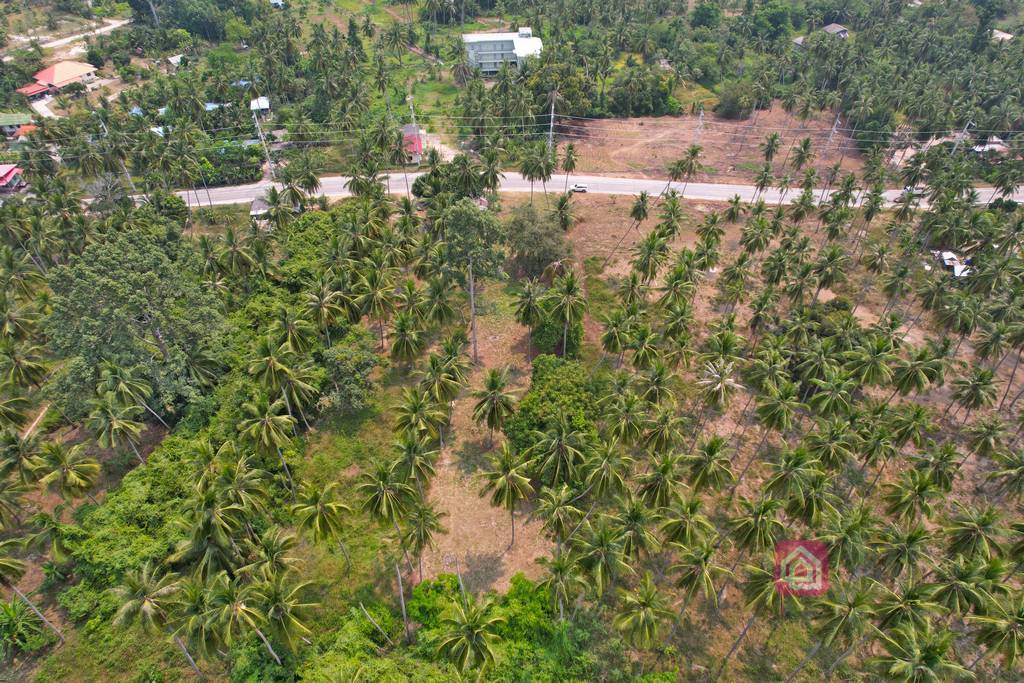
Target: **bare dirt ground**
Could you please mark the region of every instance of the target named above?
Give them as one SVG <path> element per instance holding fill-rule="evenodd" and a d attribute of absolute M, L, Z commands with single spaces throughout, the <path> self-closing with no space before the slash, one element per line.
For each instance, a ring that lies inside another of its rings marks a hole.
<path fill-rule="evenodd" d="M 762 110 L 744 121 L 728 120 L 706 111 L 702 131 L 699 116 L 627 118 L 590 121 L 561 119 L 557 127 L 563 138 L 562 147 L 569 142 L 574 143 L 579 154 L 577 172 L 622 175 L 644 178 L 663 177 L 669 164 L 680 158 L 691 144 L 700 144 L 703 148 L 702 162 L 706 168 L 705 172 L 694 177 L 693 181 L 748 182 L 754 179 L 764 161 L 760 145 L 771 132 L 782 134 L 782 144 L 773 163 L 776 177 L 788 172 L 798 181 L 800 174 L 785 164 L 791 146 L 810 136 L 816 156 L 811 166 L 821 175 L 830 167 L 841 160 L 844 171 L 858 171 L 862 166 L 862 156 L 854 149 L 852 139 L 838 131 L 829 139 L 835 116 L 828 112 L 819 112 L 806 122 L 788 113 L 776 102 L 772 110 Z"/>
<path fill-rule="evenodd" d="M 510 520 L 508 511 L 490 505 L 489 497 L 479 496 L 485 482 L 479 471 L 486 463 L 489 435 L 485 426 L 476 424 L 472 419 L 474 400 L 470 393 L 480 387 L 486 370 L 497 367 L 508 367 L 511 387 L 521 397 L 529 384 L 529 369 L 527 329 L 519 325 L 500 307 L 489 311 L 498 299 L 506 297 L 500 284 L 488 283 L 481 296 L 484 312 L 478 319 L 479 362 L 470 374 L 469 387 L 454 403 L 451 423 L 428 495 L 438 511 L 448 514 L 444 522 L 449 532 L 438 538 L 435 549 L 426 551 L 423 556 L 424 578 L 461 571 L 467 590 L 478 592 L 492 589 L 503 591 L 508 588 L 511 577 L 517 573 L 536 578 L 541 570 L 536 560 L 547 555 L 551 545 L 542 534 L 540 521 L 531 517 L 532 500 L 516 512 L 516 542 L 510 549 Z M 502 436 L 496 433 L 493 445 L 497 447 Z"/>

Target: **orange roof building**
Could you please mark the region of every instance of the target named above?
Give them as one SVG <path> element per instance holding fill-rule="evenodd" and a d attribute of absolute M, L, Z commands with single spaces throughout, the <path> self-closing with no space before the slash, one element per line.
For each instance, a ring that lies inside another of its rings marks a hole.
<path fill-rule="evenodd" d="M 35 74 L 34 79 L 40 85 L 59 89 L 75 83 L 91 81 L 95 76 L 96 67 L 87 63 L 71 61 L 60 61 Z"/>

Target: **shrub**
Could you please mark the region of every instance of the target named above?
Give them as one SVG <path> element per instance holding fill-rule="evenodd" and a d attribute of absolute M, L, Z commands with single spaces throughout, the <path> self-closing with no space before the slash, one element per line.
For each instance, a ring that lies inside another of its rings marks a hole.
<path fill-rule="evenodd" d="M 373 334 L 363 328 L 353 327 L 346 334 L 323 353 L 323 362 L 327 372 L 325 384 L 328 392 L 321 396 L 318 406 L 321 411 L 336 410 L 343 414 L 355 413 L 366 407 L 378 387 L 371 377 L 374 370 L 384 362 L 375 351 L 375 343 Z"/>
<path fill-rule="evenodd" d="M 441 616 L 445 613 L 453 601 L 461 595 L 457 576 L 450 574 L 441 574 L 435 579 L 422 582 L 413 589 L 412 596 L 407 603 L 408 617 L 429 630 L 439 626 Z"/>
<path fill-rule="evenodd" d="M 525 205 L 514 209 L 507 226 L 507 232 L 509 243 L 513 256 L 512 267 L 517 274 L 532 278 L 540 277 L 548 266 L 553 263 L 571 256 L 571 247 L 566 240 L 562 231 L 551 216 L 543 217 L 531 206 Z"/>
<path fill-rule="evenodd" d="M 751 84 L 746 81 L 725 81 L 721 86 L 719 97 L 719 103 L 715 111 L 725 118 L 734 119 L 745 119 L 752 113 L 755 102 Z"/>
<path fill-rule="evenodd" d="M 541 355 L 534 359 L 532 380 L 530 388 L 520 401 L 517 413 L 508 421 L 504 429 L 506 435 L 514 446 L 521 451 L 533 445 L 533 431 L 544 431 L 553 425 L 560 415 L 565 415 L 573 426 L 596 436 L 595 422 L 597 415 L 597 387 L 585 368 L 577 361 L 569 361 L 550 355 Z"/>
<path fill-rule="evenodd" d="M 581 345 L 583 330 L 582 321 L 570 326 L 565 341 L 565 353 L 563 354 L 563 337 L 564 333 L 563 324 L 549 316 L 545 317 L 531 332 L 532 343 L 537 350 L 542 353 L 562 355 L 568 358 L 573 358 L 578 355 Z"/>

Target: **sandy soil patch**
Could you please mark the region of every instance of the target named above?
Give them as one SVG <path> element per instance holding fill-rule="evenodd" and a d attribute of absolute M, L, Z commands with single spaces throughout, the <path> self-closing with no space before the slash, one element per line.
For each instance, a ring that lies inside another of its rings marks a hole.
<path fill-rule="evenodd" d="M 862 166 L 862 157 L 854 148 L 852 139 L 840 131 L 830 136 L 835 118 L 830 112 L 819 112 L 811 119 L 803 121 L 788 113 L 776 102 L 773 109 L 760 111 L 745 122 L 729 120 L 705 112 L 703 130 L 698 116 L 650 117 L 591 121 L 562 119 L 557 128 L 563 136 L 562 145 L 572 141 L 579 152 L 578 173 L 598 173 L 645 178 L 664 177 L 668 164 L 681 157 L 690 144 L 702 144 L 705 173 L 695 176 L 694 181 L 749 182 L 754 178 L 764 161 L 759 146 L 770 133 L 779 132 L 784 140 L 773 163 L 777 177 L 788 171 L 796 178 L 799 174 L 784 164 L 792 146 L 810 136 L 816 156 L 811 165 L 821 174 L 840 160 L 845 171 L 858 171 Z M 846 122 L 840 122 L 839 128 L 847 127 Z"/>
<path fill-rule="evenodd" d="M 495 367 L 509 367 L 511 386 L 520 397 L 529 386 L 529 360 L 527 356 L 527 329 L 517 324 L 500 310 L 478 317 L 478 336 L 480 361 L 472 370 L 467 391 L 454 402 L 451 423 L 429 492 L 429 498 L 439 512 L 446 512 L 445 524 L 449 532 L 438 538 L 435 549 L 425 551 L 423 556 L 424 578 L 461 571 L 467 589 L 476 592 L 492 589 L 502 591 L 508 588 L 511 577 L 519 572 L 535 579 L 542 572 L 536 560 L 549 554 L 551 544 L 542 533 L 540 521 L 531 517 L 532 501 L 516 512 L 516 542 L 510 549 L 510 519 L 508 511 L 490 506 L 489 498 L 478 495 L 485 483 L 479 472 L 485 466 L 489 435 L 485 426 L 478 425 L 471 419 L 474 400 L 470 393 L 480 387 L 486 370 Z M 481 296 L 485 311 L 496 297 L 502 296 L 501 285 L 488 283 Z M 497 433 L 493 439 L 496 447 L 502 437 Z"/>

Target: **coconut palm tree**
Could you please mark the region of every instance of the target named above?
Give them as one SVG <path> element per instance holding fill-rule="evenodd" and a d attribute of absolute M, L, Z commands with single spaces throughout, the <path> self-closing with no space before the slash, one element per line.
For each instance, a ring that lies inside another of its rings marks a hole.
<path fill-rule="evenodd" d="M 56 634 L 62 644 L 65 636 L 45 616 L 38 608 L 16 585 L 24 574 L 26 569 L 25 563 L 15 557 L 15 551 L 18 547 L 23 546 L 24 542 L 18 539 L 11 538 L 0 541 L 0 585 L 11 589 L 35 614 L 49 628 Z"/>
<path fill-rule="evenodd" d="M 338 482 L 331 482 L 323 486 L 317 486 L 305 481 L 300 487 L 296 502 L 291 509 L 296 519 L 296 526 L 309 535 L 314 543 L 337 541 L 343 552 L 348 556 L 341 539 L 345 515 L 352 513 L 351 507 L 338 500 Z"/>
<path fill-rule="evenodd" d="M 974 637 L 978 644 L 985 647 L 967 667 L 973 673 L 982 659 L 992 654 L 1002 655 L 1003 659 L 1003 667 L 1007 673 L 1013 671 L 1017 660 L 1024 648 L 1024 594 L 1018 594 L 1009 599 L 993 601 L 988 607 L 986 613 L 967 616 L 968 623 L 976 626 Z"/>
<path fill-rule="evenodd" d="M 162 573 L 151 562 L 146 562 L 140 569 L 127 572 L 119 586 L 111 589 L 111 593 L 119 600 L 120 606 L 113 618 L 114 625 L 121 627 L 133 624 L 139 624 L 145 633 L 150 634 L 164 631 L 172 626 L 174 605 L 178 588 L 178 576 L 173 573 Z M 172 638 L 198 676 L 203 679 L 203 674 L 180 636 L 174 634 Z"/>
<path fill-rule="evenodd" d="M 263 630 L 268 621 L 268 614 L 260 607 L 263 601 L 257 584 L 241 584 L 230 578 L 226 572 L 222 572 L 213 577 L 210 586 L 210 595 L 208 599 L 208 613 L 207 617 L 210 628 L 224 645 L 230 646 L 239 639 L 250 633 L 256 634 L 277 664 L 281 665 L 280 659 Z"/>
<path fill-rule="evenodd" d="M 636 589 L 631 591 L 621 590 L 621 606 L 613 620 L 614 625 L 635 648 L 648 649 L 657 639 L 660 622 L 672 618 L 672 612 L 667 609 L 667 601 L 654 584 L 650 572 L 646 572 Z"/>
<path fill-rule="evenodd" d="M 45 463 L 41 455 L 41 448 L 39 435 L 31 434 L 21 437 L 16 431 L 6 430 L 0 433 L 0 477 L 6 478 L 12 475 L 23 485 L 33 484 L 38 481 Z"/>
<path fill-rule="evenodd" d="M 711 680 L 716 681 L 721 677 L 733 655 L 745 638 L 750 628 L 759 616 L 767 616 L 776 613 L 782 613 L 787 605 L 799 609 L 801 604 L 795 595 L 780 584 L 781 579 L 777 579 L 772 570 L 747 564 L 744 568 L 747 577 L 743 585 L 743 590 L 746 606 L 751 615 L 724 658 L 719 668 Z"/>
<path fill-rule="evenodd" d="M 812 619 L 815 627 L 815 643 L 802 660 L 786 678 L 786 683 L 791 683 L 820 650 L 824 646 L 829 646 L 840 640 L 855 645 L 860 643 L 866 634 L 870 635 L 874 633 L 873 620 L 875 616 L 874 600 L 875 594 L 875 584 L 868 580 L 862 578 L 847 582 L 839 582 L 833 593 L 836 597 L 823 596 L 814 602 Z"/>
<path fill-rule="evenodd" d="M 587 305 L 586 297 L 583 292 L 582 284 L 574 269 L 569 271 L 557 278 L 547 296 L 552 317 L 563 325 L 563 333 L 562 356 L 566 354 L 569 328 L 579 322 L 586 311 Z"/>
<path fill-rule="evenodd" d="M 466 597 L 463 602 L 454 599 L 447 614 L 441 621 L 441 630 L 436 650 L 438 654 L 450 660 L 461 673 L 475 669 L 483 673 L 493 662 L 495 654 L 494 649 L 502 639 L 496 632 L 499 626 L 505 622 L 504 617 L 493 614 L 489 600 L 478 601 L 471 597 Z"/>
<path fill-rule="evenodd" d="M 289 415 L 282 413 L 286 406 L 284 401 L 279 399 L 272 402 L 262 394 L 255 399 L 242 405 L 243 412 L 247 417 L 238 424 L 238 431 L 246 438 L 262 453 L 277 453 L 288 482 L 289 489 L 294 496 L 295 489 L 290 470 L 282 449 L 290 440 L 288 433 L 294 431 L 295 419 Z"/>
<path fill-rule="evenodd" d="M 582 566 L 590 572 L 596 595 L 600 598 L 619 576 L 635 572 L 625 553 L 624 536 L 620 528 L 612 523 L 611 519 L 601 516 L 592 524 L 588 521 L 583 525 L 584 532 L 578 543 L 579 555 Z"/>
<path fill-rule="evenodd" d="M 124 406 L 119 404 L 113 396 L 108 393 L 96 399 L 91 399 L 88 403 L 90 410 L 86 423 L 101 448 L 119 448 L 123 443 L 129 446 L 141 464 L 145 464 L 145 460 L 137 448 L 138 439 L 143 429 L 143 424 L 134 420 L 143 410 L 136 405 Z"/>
<path fill-rule="evenodd" d="M 716 545 L 711 538 L 701 543 L 689 545 L 675 543 L 670 546 L 678 552 L 679 559 L 671 568 L 670 572 L 677 575 L 676 584 L 684 590 L 685 597 L 679 612 L 680 616 L 684 614 L 694 594 L 701 592 L 705 601 L 717 608 L 718 601 L 717 594 L 719 583 L 731 574 L 728 569 L 714 563 L 714 556 L 716 552 Z"/>
<path fill-rule="evenodd" d="M 473 409 L 473 417 L 476 422 L 483 422 L 489 427 L 489 433 L 488 446 L 493 445 L 493 435 L 495 430 L 501 428 L 514 411 L 515 395 L 506 390 L 508 385 L 508 375 L 507 370 L 500 370 L 492 368 L 487 371 L 482 388 L 472 394 L 478 400 Z"/>
<path fill-rule="evenodd" d="M 577 469 L 584 461 L 590 445 L 586 434 L 571 424 L 567 416 L 563 412 L 547 431 L 534 431 L 532 435 L 533 444 L 524 454 L 529 460 L 531 470 L 543 476 L 547 485 L 554 486 L 564 482 L 572 482 L 576 480 Z"/>
<path fill-rule="evenodd" d="M 381 461 L 376 463 L 374 470 L 364 474 L 356 488 L 356 492 L 363 497 L 362 508 L 381 523 L 392 523 L 411 572 L 412 564 L 407 549 L 402 542 L 403 536 L 398 522 L 403 519 L 417 498 L 415 489 L 403 481 L 396 462 L 390 463 Z"/>
<path fill-rule="evenodd" d="M 508 442 L 504 442 L 496 455 L 491 456 L 488 468 L 484 473 L 487 483 L 480 495 L 491 494 L 491 504 L 507 509 L 510 515 L 511 537 L 509 548 L 514 547 L 515 537 L 515 509 L 517 505 L 528 498 L 532 492 L 532 486 L 526 472 L 528 464 L 518 456 Z"/>
<path fill-rule="evenodd" d="M 42 452 L 46 474 L 41 477 L 40 482 L 58 493 L 64 501 L 86 494 L 95 503 L 89 491 L 97 482 L 100 472 L 100 465 L 96 460 L 86 455 L 82 444 L 76 444 L 69 447 L 59 442 L 50 442 L 43 447 Z"/>
<path fill-rule="evenodd" d="M 143 369 L 139 366 L 124 368 L 109 362 L 103 362 L 100 368 L 100 380 L 96 393 L 101 396 L 106 393 L 111 393 L 118 402 L 125 406 L 135 405 L 145 410 L 158 420 L 165 427 L 169 427 L 163 419 L 148 403 L 153 394 L 152 385 L 142 377 Z"/>
<path fill-rule="evenodd" d="M 425 435 L 433 438 L 439 436 L 441 428 L 447 420 L 447 412 L 436 402 L 419 386 L 403 388 L 401 401 L 395 409 L 395 422 L 394 427 L 397 432 L 404 432 L 418 436 Z"/>
<path fill-rule="evenodd" d="M 563 150 L 563 156 L 561 162 L 561 169 L 565 174 L 565 184 L 563 192 L 568 192 L 568 187 L 569 177 L 576 169 L 578 158 L 578 154 L 574 143 L 568 143 Z"/>
<path fill-rule="evenodd" d="M 551 558 L 544 557 L 539 559 L 538 563 L 546 569 L 546 575 L 537 583 L 540 588 L 548 590 L 559 613 L 559 620 L 565 622 L 565 605 L 574 601 L 586 590 L 587 584 L 581 575 L 578 560 L 574 554 L 568 552 L 556 551 Z"/>
<path fill-rule="evenodd" d="M 731 455 L 727 448 L 728 442 L 726 438 L 719 435 L 713 435 L 699 440 L 694 453 L 684 456 L 682 461 L 687 470 L 689 483 L 696 493 L 706 490 L 717 491 L 732 483 L 735 478 L 731 469 Z"/>
<path fill-rule="evenodd" d="M 443 526 L 442 521 L 448 514 L 443 512 L 437 512 L 429 503 L 417 502 L 406 516 L 406 530 L 402 540 L 404 546 L 411 549 L 417 557 L 419 576 L 419 581 L 423 582 L 423 554 L 425 550 L 434 547 L 434 537 L 438 534 L 446 533 L 447 529 Z"/>
<path fill-rule="evenodd" d="M 879 641 L 886 653 L 869 660 L 868 665 L 886 680 L 912 683 L 942 680 L 972 680 L 975 675 L 956 661 L 952 633 L 944 628 L 937 627 L 929 620 L 920 625 L 902 624 L 887 632 L 881 631 Z"/>

